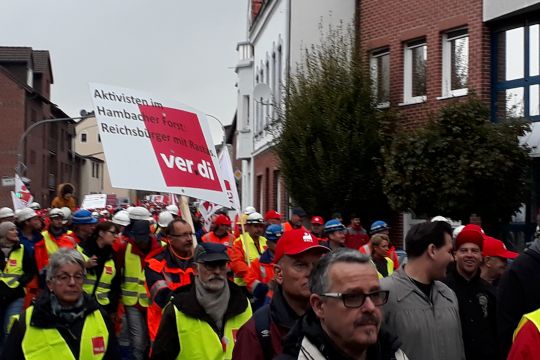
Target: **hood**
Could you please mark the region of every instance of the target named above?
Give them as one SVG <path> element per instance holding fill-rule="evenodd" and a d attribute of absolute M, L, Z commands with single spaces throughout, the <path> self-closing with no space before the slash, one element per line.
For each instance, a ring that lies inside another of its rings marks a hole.
<path fill-rule="evenodd" d="M 68 185 L 72 187 L 73 189 L 73 193 L 75 192 L 75 188 L 73 184 L 69 183 L 62 183 L 58 185 L 57 190 L 57 195 L 58 197 L 62 197 L 62 192 L 65 186 Z"/>

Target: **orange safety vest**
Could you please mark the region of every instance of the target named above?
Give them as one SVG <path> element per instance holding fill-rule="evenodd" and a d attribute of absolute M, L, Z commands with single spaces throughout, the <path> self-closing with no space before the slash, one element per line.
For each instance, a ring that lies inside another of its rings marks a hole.
<path fill-rule="evenodd" d="M 151 289 L 149 289 L 146 283 L 147 293 L 149 293 L 151 297 L 151 302 L 147 314 L 147 321 L 150 339 L 154 341 L 158 331 L 163 309 L 157 304 L 153 300 L 156 294 L 161 290 L 166 287 L 173 291 L 181 286 L 186 285 L 191 283 L 191 275 L 194 271 L 191 267 L 184 270 L 180 268 L 173 267 L 169 267 L 165 259 L 159 260 L 151 257 L 147 262 L 150 269 L 163 275 L 163 280 L 159 280 L 154 283 Z M 173 282 L 170 274 L 179 274 L 180 282 Z"/>
<path fill-rule="evenodd" d="M 230 234 L 221 238 L 217 237 L 213 231 L 212 231 L 205 234 L 201 238 L 203 242 L 207 242 L 216 243 L 222 244 L 228 247 L 230 247 L 233 245 L 234 239 L 232 235 Z"/>

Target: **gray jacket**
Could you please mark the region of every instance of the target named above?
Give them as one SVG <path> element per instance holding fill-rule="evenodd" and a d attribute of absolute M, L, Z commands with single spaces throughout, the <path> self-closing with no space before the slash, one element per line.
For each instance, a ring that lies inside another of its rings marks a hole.
<path fill-rule="evenodd" d="M 432 291 L 431 302 L 426 296 L 412 281 L 405 273 L 402 267 L 390 276 L 381 280 L 381 289 L 390 290 L 388 302 L 384 307 L 384 321 L 388 330 L 398 336 L 402 343 L 401 349 L 412 359 L 419 360 L 461 360 L 465 359 L 461 328 L 459 316 L 458 301 L 454 292 L 442 282 L 435 281 Z"/>

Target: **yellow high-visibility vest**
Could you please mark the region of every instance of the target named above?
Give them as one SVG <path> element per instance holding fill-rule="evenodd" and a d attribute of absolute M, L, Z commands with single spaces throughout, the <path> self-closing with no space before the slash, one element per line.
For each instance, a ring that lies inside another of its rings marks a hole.
<path fill-rule="evenodd" d="M 38 328 L 31 325 L 31 319 L 34 307 L 32 306 L 26 310 L 26 330 L 22 342 L 22 350 L 26 360 L 48 360 L 52 359 L 75 360 L 75 357 L 64 339 L 56 328 Z M 99 360 L 103 358 L 107 350 L 109 335 L 108 330 L 100 310 L 96 310 L 86 317 L 83 327 L 80 342 L 80 351 L 78 360 Z"/>
<path fill-rule="evenodd" d="M 386 276 L 390 276 L 394 271 L 394 263 L 389 257 L 385 257 L 386 262 L 387 266 L 387 271 L 388 275 Z M 384 277 L 381 273 L 377 271 L 379 279 L 384 278 Z"/>
<path fill-rule="evenodd" d="M 128 242 L 125 253 L 124 278 L 121 285 L 122 295 L 122 301 L 124 305 L 132 306 L 138 303 L 144 307 L 148 307 L 150 305 L 145 286 L 145 276 L 144 269 L 141 267 L 140 258 L 137 254 L 132 254 L 132 244 Z"/>
<path fill-rule="evenodd" d="M 98 283 L 97 280 L 97 275 L 93 274 L 87 273 L 83 284 L 83 289 L 87 294 L 92 295 L 95 287 L 95 297 L 97 301 L 100 305 L 108 305 L 110 302 L 109 295 L 111 288 L 112 281 L 116 274 L 116 269 L 114 261 L 110 259 L 105 262 L 101 276 Z M 89 257 L 83 253 L 84 249 L 77 245 L 77 250 L 81 253 L 85 261 L 88 261 Z"/>
<path fill-rule="evenodd" d="M 521 319 L 515 331 L 514 332 L 512 341 L 513 339 L 513 342 L 521 329 L 525 324 L 527 321 L 531 321 L 536 327 L 540 332 L 540 309 L 539 309 L 532 312 L 525 314 Z"/>
<path fill-rule="evenodd" d="M 257 249 L 253 240 L 247 232 L 240 235 L 234 242 L 240 241 L 242 243 L 242 247 L 246 258 L 246 264 L 247 262 L 247 257 L 249 253 L 250 262 L 254 261 L 255 259 L 259 258 L 260 254 L 262 254 L 266 248 L 267 240 L 264 236 L 259 236 L 259 249 Z M 234 279 L 235 284 L 242 286 L 247 286 L 243 278 L 237 277 L 235 274 Z M 246 251 L 246 244 L 248 248 L 248 251 Z"/>
<path fill-rule="evenodd" d="M 20 277 L 24 274 L 23 267 L 24 247 L 21 243 L 18 249 L 11 251 L 7 260 L 4 270 L 0 272 L 0 281 L 4 282 L 8 287 L 13 288 L 17 288 L 19 285 L 19 281 Z"/>
<path fill-rule="evenodd" d="M 223 337 L 220 339 L 218 335 L 207 322 L 186 315 L 174 306 L 176 318 L 177 332 L 179 337 L 180 351 L 176 359 L 197 360 L 227 360 L 232 359 L 232 354 L 234 346 L 236 333 L 240 327 L 250 319 L 252 315 L 251 307 L 247 299 L 248 304 L 244 312 L 226 320 L 224 327 Z"/>

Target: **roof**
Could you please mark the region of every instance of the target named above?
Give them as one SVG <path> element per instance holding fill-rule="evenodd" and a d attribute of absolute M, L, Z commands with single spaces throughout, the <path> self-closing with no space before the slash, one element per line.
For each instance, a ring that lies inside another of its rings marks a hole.
<path fill-rule="evenodd" d="M 51 83 L 54 83 L 53 79 L 52 70 L 49 51 L 45 50 L 34 50 L 33 52 L 34 72 L 38 73 L 42 73 L 49 72 L 51 79 Z"/>
<path fill-rule="evenodd" d="M 32 47 L 0 47 L 0 62 L 28 62 L 32 61 Z"/>

